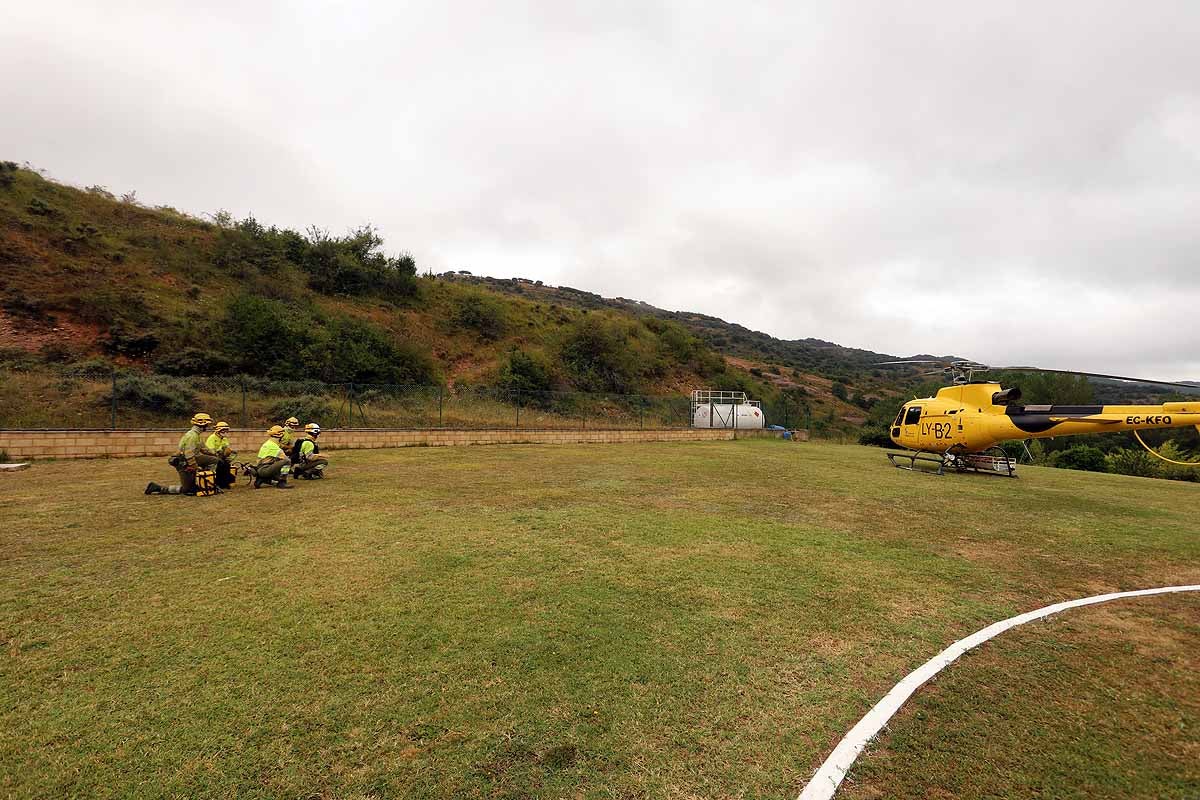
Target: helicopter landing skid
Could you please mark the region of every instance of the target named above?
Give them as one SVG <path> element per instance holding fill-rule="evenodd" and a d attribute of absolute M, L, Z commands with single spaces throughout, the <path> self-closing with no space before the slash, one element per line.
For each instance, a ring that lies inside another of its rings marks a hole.
<path fill-rule="evenodd" d="M 919 473 L 943 475 L 947 462 L 943 455 L 913 451 L 904 453 L 892 452 L 886 452 L 887 457 L 894 467 Z M 937 464 L 938 468 L 935 472 L 927 469 L 919 469 L 915 466 L 918 461 Z M 908 465 L 901 464 L 896 462 L 897 458 L 910 461 Z"/>
<path fill-rule="evenodd" d="M 997 447 L 981 453 L 946 452 L 942 454 L 918 451 L 902 452 L 887 452 L 887 457 L 894 467 L 911 471 L 928 474 L 945 475 L 947 468 L 959 473 L 972 472 L 991 476 L 1016 478 L 1016 463 Z M 937 465 L 936 471 L 927 469 L 918 469 L 916 465 L 918 461 Z M 897 463 L 897 459 L 908 460 L 908 464 Z"/>

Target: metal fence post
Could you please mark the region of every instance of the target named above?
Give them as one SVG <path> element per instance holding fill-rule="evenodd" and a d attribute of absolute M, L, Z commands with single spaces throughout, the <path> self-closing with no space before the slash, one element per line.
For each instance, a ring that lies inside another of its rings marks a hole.
<path fill-rule="evenodd" d="M 244 377 L 240 379 L 242 399 L 241 412 L 241 418 L 240 423 L 242 428 L 248 428 L 247 409 L 247 389 Z"/>
<path fill-rule="evenodd" d="M 438 386 L 438 409 L 439 413 L 438 422 L 438 428 L 443 427 L 443 392 L 442 387 Z"/>
<path fill-rule="evenodd" d="M 117 398 L 117 384 L 116 380 L 117 376 L 115 365 L 111 370 L 111 408 L 110 429 L 116 430 L 117 408 L 118 401 Z"/>
<path fill-rule="evenodd" d="M 347 394 L 348 418 L 348 428 L 353 428 L 354 394 L 354 385 L 352 382 L 348 384 Z"/>
<path fill-rule="evenodd" d="M 638 406 L 639 420 L 639 430 L 644 429 L 644 410 L 643 398 L 639 398 Z"/>
<path fill-rule="evenodd" d="M 520 413 L 520 390 L 516 390 L 515 395 L 515 428 L 519 429 Z"/>

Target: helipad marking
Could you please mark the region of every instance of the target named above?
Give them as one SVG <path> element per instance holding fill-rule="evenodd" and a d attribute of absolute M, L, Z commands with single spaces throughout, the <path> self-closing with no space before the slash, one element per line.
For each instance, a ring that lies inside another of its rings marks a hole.
<path fill-rule="evenodd" d="M 833 797 L 849 769 L 870 740 L 874 738 L 901 706 L 918 688 L 965 652 L 1013 627 L 1069 609 L 1118 599 L 1169 593 L 1200 591 L 1200 585 L 1185 585 L 1112 593 L 1057 603 L 998 622 L 952 644 L 904 678 L 855 725 L 824 762 L 798 796 L 798 800 L 827 800 Z"/>

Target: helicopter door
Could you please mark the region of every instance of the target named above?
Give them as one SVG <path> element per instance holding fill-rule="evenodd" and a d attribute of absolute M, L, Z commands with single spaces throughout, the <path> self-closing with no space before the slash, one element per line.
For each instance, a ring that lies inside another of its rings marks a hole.
<path fill-rule="evenodd" d="M 910 446 L 917 446 L 919 439 L 919 424 L 922 411 L 922 406 L 909 406 L 905 413 L 903 421 L 902 434 L 903 441 Z"/>

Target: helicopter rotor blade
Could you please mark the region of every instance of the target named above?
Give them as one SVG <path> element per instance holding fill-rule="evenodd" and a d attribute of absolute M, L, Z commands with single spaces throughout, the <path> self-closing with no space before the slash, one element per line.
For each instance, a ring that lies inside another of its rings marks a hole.
<path fill-rule="evenodd" d="M 1034 372 L 1071 375 L 1078 375 L 1125 382 L 1129 383 L 1162 386 L 1200 392 L 1200 386 L 1185 383 L 1156 380 L 1081 371 L 1050 369 L 1027 366 L 1003 366 L 991 368 L 995 370 Z"/>
<path fill-rule="evenodd" d="M 917 359 L 915 360 L 900 360 L 894 361 L 876 362 L 875 366 L 890 365 L 913 364 L 948 364 L 949 362 L 940 360 L 922 359 Z"/>
<path fill-rule="evenodd" d="M 1167 387 L 1185 392 L 1200 393 L 1200 384 L 1176 382 L 1071 370 L 1050 369 L 1024 365 L 1016 366 L 990 366 L 967 360 L 909 359 L 877 363 L 880 365 L 902 365 L 906 364 L 921 365 L 940 365 L 940 370 L 922 373 L 918 375 L 926 375 L 960 373 L 966 375 L 969 381 L 971 373 L 993 371 L 1027 372 L 1071 375 L 1078 375 L 1121 382 L 1129 384 Z"/>

